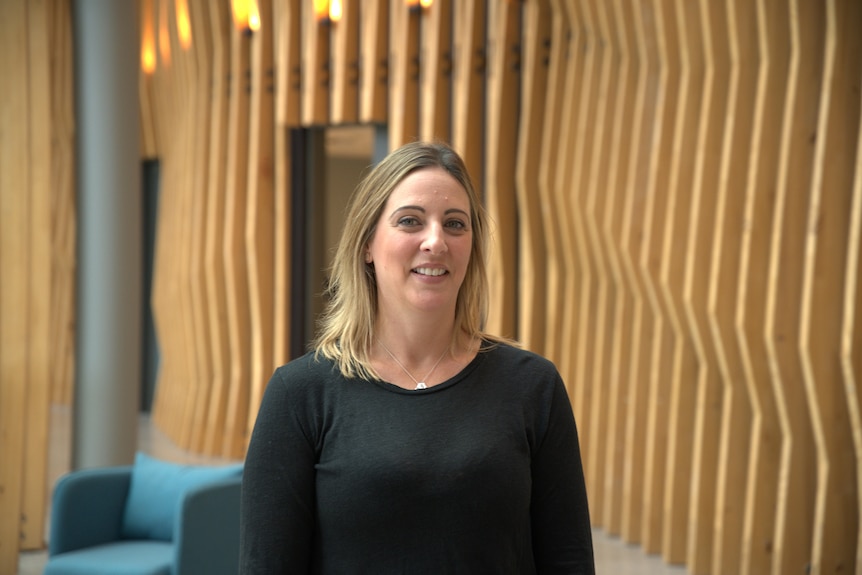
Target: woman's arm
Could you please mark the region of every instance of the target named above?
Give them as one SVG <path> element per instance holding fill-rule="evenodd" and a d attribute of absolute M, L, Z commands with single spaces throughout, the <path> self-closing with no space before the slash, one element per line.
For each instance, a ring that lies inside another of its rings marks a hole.
<path fill-rule="evenodd" d="M 533 536 L 533 547 L 537 574 L 579 574 L 591 575 L 595 574 L 590 518 L 583 470 L 576 426 L 570 402 L 562 380 L 557 376 L 552 393 L 547 428 L 541 442 L 533 456 L 532 475 L 533 480 L 531 510 Z"/>
<path fill-rule="evenodd" d="M 309 424 L 315 418 L 306 412 L 308 403 L 301 392 L 301 386 L 288 385 L 285 375 L 285 368 L 280 368 L 272 377 L 263 397 L 246 456 L 242 482 L 240 548 L 240 573 L 250 575 L 285 573 L 310 573 L 314 524 L 314 476 L 315 450 L 314 433 Z"/>

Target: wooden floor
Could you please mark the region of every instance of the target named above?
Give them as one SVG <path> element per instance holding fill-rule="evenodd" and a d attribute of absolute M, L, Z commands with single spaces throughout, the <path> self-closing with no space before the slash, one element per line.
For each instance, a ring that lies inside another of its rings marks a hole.
<path fill-rule="evenodd" d="M 601 575 L 684 575 L 688 572 L 683 567 L 666 565 L 659 557 L 648 556 L 638 547 L 627 544 L 597 529 L 593 531 L 597 573 Z M 186 452 L 179 448 L 151 424 L 148 415 L 141 415 L 139 429 L 139 443 L 142 450 L 156 457 L 181 463 L 226 463 L 226 460 L 209 458 Z M 52 413 L 52 421 L 49 472 L 49 485 L 53 485 L 60 476 L 70 468 L 70 452 L 71 420 L 69 407 L 55 406 Z M 20 557 L 18 575 L 42 575 L 47 556 L 46 551 L 22 553 Z"/>

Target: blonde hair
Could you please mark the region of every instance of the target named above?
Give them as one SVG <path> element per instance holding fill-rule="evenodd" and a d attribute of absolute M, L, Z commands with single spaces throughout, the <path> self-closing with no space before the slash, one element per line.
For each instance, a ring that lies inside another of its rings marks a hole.
<path fill-rule="evenodd" d="M 369 358 L 374 339 L 374 325 L 377 312 L 377 289 L 373 268 L 365 260 L 366 248 L 375 232 L 376 226 L 386 201 L 400 182 L 414 171 L 426 168 L 442 168 L 464 188 L 469 199 L 471 224 L 473 234 L 469 264 L 457 298 L 454 323 L 456 334 L 460 332 L 471 339 L 488 337 L 482 330 L 488 306 L 488 281 L 486 267 L 488 224 L 486 212 L 472 183 L 463 160 L 452 148 L 443 143 L 413 142 L 394 150 L 367 174 L 353 192 L 347 206 L 345 225 L 331 265 L 326 293 L 330 299 L 319 323 L 319 333 L 313 344 L 316 356 L 323 356 L 334 361 L 345 377 L 376 378 Z M 458 338 L 452 338 L 454 347 Z"/>

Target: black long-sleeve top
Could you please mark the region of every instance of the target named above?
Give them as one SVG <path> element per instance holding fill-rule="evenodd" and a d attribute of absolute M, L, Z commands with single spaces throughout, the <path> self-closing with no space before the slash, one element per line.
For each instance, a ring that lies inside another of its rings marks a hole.
<path fill-rule="evenodd" d="M 593 574 L 594 566 L 588 506 L 575 422 L 563 382 L 553 364 L 540 356 L 505 344 L 484 349 L 456 377 L 425 390 L 408 391 L 382 381 L 343 378 L 332 362 L 308 354 L 276 370 L 264 394 L 247 453 L 242 486 L 241 573 L 248 575 L 285 573 L 358 574 Z"/>

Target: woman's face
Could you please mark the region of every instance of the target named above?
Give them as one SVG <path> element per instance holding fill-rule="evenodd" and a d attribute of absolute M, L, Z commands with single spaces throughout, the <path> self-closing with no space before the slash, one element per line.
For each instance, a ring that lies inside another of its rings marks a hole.
<path fill-rule="evenodd" d="M 469 199 L 466 192 L 458 182 L 443 169 L 434 167 L 421 169 L 411 173 L 395 187 L 384 206 L 372 237 L 367 247 L 366 262 L 374 265 L 378 294 L 378 303 L 380 311 L 400 313 L 415 310 L 454 311 L 458 293 L 465 276 L 472 248 L 472 234 Z"/>

